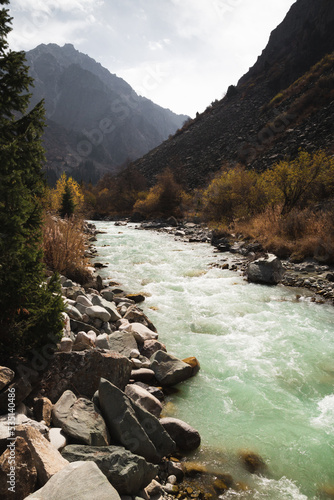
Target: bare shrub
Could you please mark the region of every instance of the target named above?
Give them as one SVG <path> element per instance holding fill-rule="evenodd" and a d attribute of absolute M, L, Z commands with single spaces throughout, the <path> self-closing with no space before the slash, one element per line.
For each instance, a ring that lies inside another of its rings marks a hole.
<path fill-rule="evenodd" d="M 44 259 L 48 268 L 53 271 L 56 271 L 82 284 L 89 280 L 91 274 L 87 268 L 88 261 L 85 257 L 85 236 L 82 229 L 83 224 L 81 219 L 76 218 L 62 219 L 46 214 L 44 223 L 43 232 Z"/>

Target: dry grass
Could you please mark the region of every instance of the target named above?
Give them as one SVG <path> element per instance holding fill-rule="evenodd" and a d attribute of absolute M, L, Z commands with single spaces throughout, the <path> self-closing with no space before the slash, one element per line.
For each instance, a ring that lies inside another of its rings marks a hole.
<path fill-rule="evenodd" d="M 235 229 L 244 235 L 258 240 L 263 246 L 265 250 L 272 252 L 282 258 L 291 257 L 292 260 L 299 261 L 309 258 L 314 258 L 320 262 L 329 263 L 334 263 L 334 214 L 333 210 L 325 211 L 314 211 L 307 209 L 299 211 L 297 210 L 293 211 L 286 216 L 281 216 L 281 206 L 274 209 L 269 208 L 263 213 L 256 216 L 247 222 L 235 223 Z"/>
<path fill-rule="evenodd" d="M 50 270 L 58 272 L 82 284 L 88 281 L 91 276 L 87 268 L 89 262 L 85 257 L 85 236 L 82 229 L 82 220 L 77 218 L 65 219 L 58 218 L 46 213 L 43 231 L 44 259 L 47 266 Z"/>

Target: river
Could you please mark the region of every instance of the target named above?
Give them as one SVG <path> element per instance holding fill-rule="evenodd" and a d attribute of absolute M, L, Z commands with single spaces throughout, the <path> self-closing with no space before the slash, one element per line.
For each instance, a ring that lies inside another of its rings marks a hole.
<path fill-rule="evenodd" d="M 169 352 L 181 358 L 196 356 L 202 367 L 197 376 L 181 384 L 178 393 L 170 397 L 165 409 L 165 415 L 183 419 L 199 431 L 202 438 L 202 445 L 192 458 L 205 462 L 209 468 L 232 474 L 235 480 L 247 484 L 250 489 L 240 493 L 230 490 L 223 498 L 282 500 L 322 499 L 319 492 L 322 487 L 334 486 L 334 311 L 332 306 L 315 304 L 303 292 L 281 286 L 272 287 L 250 284 L 237 272 L 211 267 L 218 258 L 209 244 L 192 244 L 174 240 L 173 236 L 158 232 L 138 230 L 134 224 L 119 228 L 110 222 L 96 222 L 97 229 L 107 233 L 97 235 L 98 262 L 108 263 L 108 267 L 100 271 L 102 277 L 118 281 L 129 291 L 145 293 L 146 299 L 141 307 L 155 325 L 159 334 L 159 340 L 165 343 Z M 267 465 L 265 476 L 252 475 L 242 468 L 239 457 L 242 450 L 249 450 L 259 454 Z"/>

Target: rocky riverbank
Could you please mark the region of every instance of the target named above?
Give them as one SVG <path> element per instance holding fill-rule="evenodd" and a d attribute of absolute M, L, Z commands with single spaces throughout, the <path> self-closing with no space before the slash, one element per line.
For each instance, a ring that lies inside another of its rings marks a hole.
<path fill-rule="evenodd" d="M 141 498 L 145 500 L 167 498 L 172 494 L 182 498 L 189 498 L 189 483 L 182 487 L 184 478 L 193 474 L 194 468 L 183 463 L 185 456 L 200 446 L 201 439 L 197 431 L 181 420 L 161 417 L 164 405 L 165 391 L 187 379 L 196 375 L 200 368 L 197 358 L 178 359 L 168 353 L 165 346 L 159 341 L 157 330 L 138 305 L 145 299 L 142 295 L 128 293 L 114 282 L 105 283 L 95 274 L 89 286 L 83 287 L 65 277 L 61 277 L 63 299 L 66 304 L 63 337 L 57 345 L 51 341 L 40 353 L 35 352 L 33 361 L 10 359 L 0 370 L 0 494 L 3 499 L 45 498 L 59 500 L 63 498 L 82 499 L 95 497 L 100 499 Z M 193 490 L 192 496 L 205 497 L 204 492 Z M 90 239 L 95 240 L 94 228 L 90 226 Z M 206 474 L 211 480 L 212 486 L 217 477 Z M 90 248 L 88 254 L 95 255 L 94 248 Z"/>

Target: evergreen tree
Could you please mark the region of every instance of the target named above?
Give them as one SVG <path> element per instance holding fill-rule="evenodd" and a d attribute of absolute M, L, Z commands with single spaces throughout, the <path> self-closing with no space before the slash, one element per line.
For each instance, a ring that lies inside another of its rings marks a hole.
<path fill-rule="evenodd" d="M 60 212 L 60 216 L 63 218 L 67 217 L 71 217 L 74 213 L 75 207 L 74 199 L 72 191 L 68 181 L 67 181 L 65 185 L 64 191 L 62 196 Z"/>
<path fill-rule="evenodd" d="M 42 249 L 42 201 L 45 185 L 41 168 L 44 161 L 44 153 L 41 142 L 44 125 L 44 108 L 42 102 L 29 112 L 27 110 L 30 98 L 29 90 L 32 80 L 28 75 L 24 52 L 14 52 L 8 49 L 7 36 L 11 29 L 11 19 L 5 7 L 0 9 L 0 329 L 1 351 L 25 353 L 31 347 L 41 347 L 50 343 L 49 334 L 54 339 L 60 337 L 62 329 L 61 312 L 63 308 L 59 282 L 53 278 L 48 286 L 44 282 L 45 278 Z M 9 0 L 0 0 L 1 5 L 9 4 Z"/>

